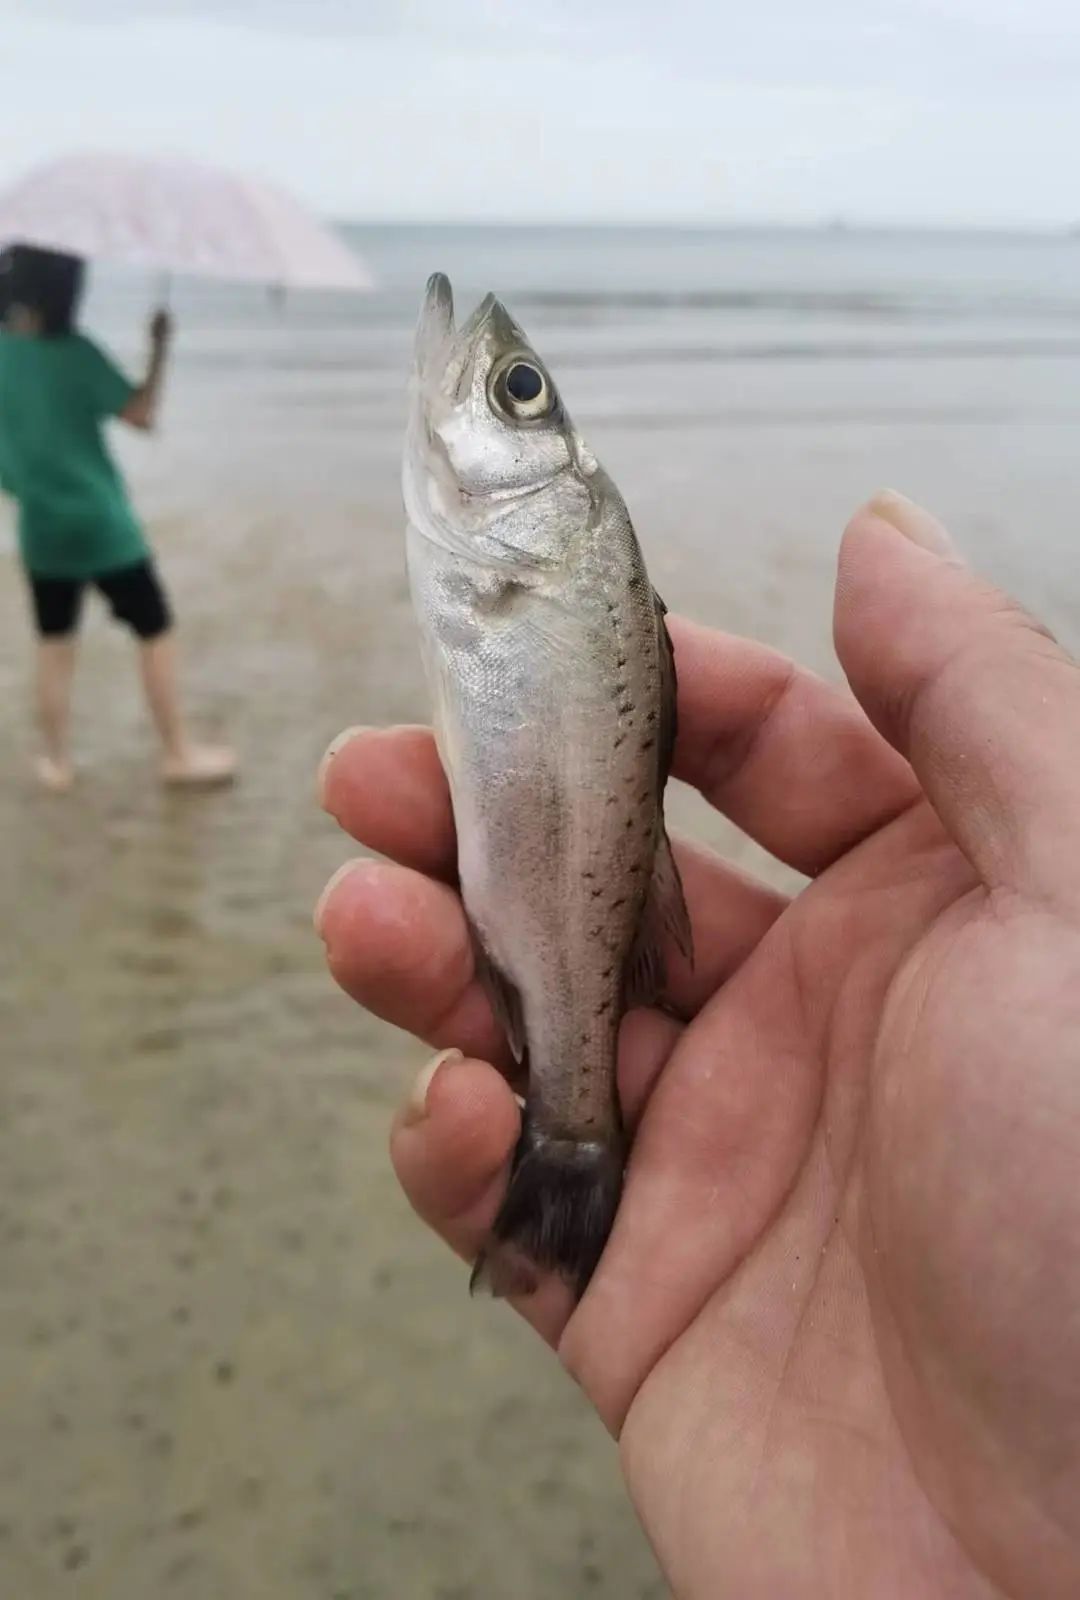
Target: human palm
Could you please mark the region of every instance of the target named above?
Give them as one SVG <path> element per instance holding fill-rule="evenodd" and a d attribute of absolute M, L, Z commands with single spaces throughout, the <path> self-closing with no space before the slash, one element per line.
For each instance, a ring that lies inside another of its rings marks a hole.
<path fill-rule="evenodd" d="M 582 1304 L 551 1279 L 519 1307 L 558 1350 L 619 1439 L 629 1489 L 677 1596 L 1071 1597 L 1080 1591 L 1080 1071 L 1080 765 L 1067 748 L 1080 711 L 1080 672 L 1040 631 L 948 556 L 935 523 L 892 497 L 853 523 L 841 562 L 837 648 L 860 705 L 760 648 L 681 625 L 675 639 L 681 686 L 677 770 L 772 851 L 813 878 L 791 903 L 694 848 L 680 853 L 699 957 L 692 971 L 672 956 L 668 1011 L 635 1013 L 624 1022 L 618 1074 L 633 1149 L 615 1231 Z M 502 1040 L 474 974 L 465 921 L 453 887 L 453 834 L 444 782 L 427 732 L 358 733 L 334 751 L 323 774 L 326 803 L 346 828 L 396 863 L 356 863 L 325 896 L 318 916 L 335 976 L 366 1005 L 435 1043 L 469 1052 L 426 1072 L 394 1128 L 394 1164 L 415 1208 L 467 1258 L 474 1254 L 498 1205 L 519 1124 Z"/>

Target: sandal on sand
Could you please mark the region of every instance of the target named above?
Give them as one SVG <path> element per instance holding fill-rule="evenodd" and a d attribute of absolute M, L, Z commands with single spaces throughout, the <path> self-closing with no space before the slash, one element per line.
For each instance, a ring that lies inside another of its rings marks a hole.
<path fill-rule="evenodd" d="M 161 771 L 162 780 L 167 786 L 181 788 L 209 788 L 231 783 L 235 778 L 237 766 L 235 753 L 226 746 L 195 745 L 188 748 L 181 757 L 168 759 L 163 763 Z"/>

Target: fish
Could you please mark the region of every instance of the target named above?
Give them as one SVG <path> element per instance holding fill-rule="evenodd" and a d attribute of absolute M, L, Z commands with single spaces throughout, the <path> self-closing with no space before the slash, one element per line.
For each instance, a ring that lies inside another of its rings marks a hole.
<path fill-rule="evenodd" d="M 459 883 L 481 978 L 519 1069 L 525 1108 L 506 1193 L 471 1279 L 500 1295 L 532 1293 L 544 1272 L 556 1274 L 580 1298 L 598 1265 L 619 1205 L 627 1150 L 615 1086 L 620 1019 L 629 1008 L 654 1002 L 665 990 L 665 951 L 672 944 L 692 963 L 692 937 L 684 893 L 664 823 L 663 800 L 676 734 L 676 671 L 664 604 L 652 587 L 624 500 L 577 430 L 543 361 L 500 300 L 489 293 L 458 330 L 450 280 L 438 273 L 429 280 L 417 328 L 402 476 L 409 582 L 431 698 L 437 746 L 448 780 L 457 837 Z"/>

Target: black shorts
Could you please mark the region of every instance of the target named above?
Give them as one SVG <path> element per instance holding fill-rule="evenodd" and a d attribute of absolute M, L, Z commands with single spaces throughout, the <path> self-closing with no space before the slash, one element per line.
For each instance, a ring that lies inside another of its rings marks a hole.
<path fill-rule="evenodd" d="M 89 582 L 105 597 L 116 620 L 125 624 L 142 640 L 152 640 L 168 630 L 172 621 L 170 609 L 152 561 L 148 558 L 134 565 L 84 580 L 43 577 L 28 574 L 38 632 L 43 637 L 64 637 L 74 632 L 78 623 L 85 588 Z"/>

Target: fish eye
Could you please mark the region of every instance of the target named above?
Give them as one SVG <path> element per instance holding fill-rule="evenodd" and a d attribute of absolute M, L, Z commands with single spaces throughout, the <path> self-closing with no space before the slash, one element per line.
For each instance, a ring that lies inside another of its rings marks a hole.
<path fill-rule="evenodd" d="M 535 421 L 549 416 L 555 409 L 556 399 L 553 387 L 545 372 L 533 362 L 515 354 L 501 362 L 493 374 L 491 385 L 491 396 L 497 408 L 510 418 L 517 421 Z"/>
<path fill-rule="evenodd" d="M 544 385 L 543 377 L 537 369 L 523 362 L 519 362 L 510 367 L 506 373 L 505 384 L 507 393 L 514 401 L 525 403 L 535 400 L 542 394 Z"/>

